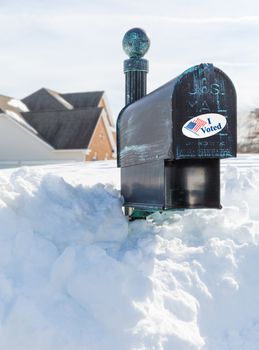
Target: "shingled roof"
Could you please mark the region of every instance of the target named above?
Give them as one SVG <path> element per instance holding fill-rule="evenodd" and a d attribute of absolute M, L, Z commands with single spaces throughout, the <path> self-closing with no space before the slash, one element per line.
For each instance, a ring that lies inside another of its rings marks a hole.
<path fill-rule="evenodd" d="M 22 101 L 30 110 L 20 115 L 37 133 L 40 137 L 56 149 L 86 149 L 88 146 L 100 116 L 103 108 L 100 107 L 100 102 L 104 96 L 104 91 L 97 91 L 77 93 L 69 93 L 61 94 L 55 91 L 43 88 L 22 99 Z M 113 125 L 111 120 L 109 124 Z"/>
<path fill-rule="evenodd" d="M 83 109 L 65 110 L 57 110 L 45 112 L 46 111 L 22 113 L 24 118 L 32 127 L 36 129 L 43 139 L 56 149 L 86 149 L 88 146 L 92 135 L 101 114 L 102 108 L 92 107 L 88 107 Z"/>
<path fill-rule="evenodd" d="M 94 91 L 92 92 L 72 93 L 60 94 L 63 98 L 74 106 L 74 108 L 91 107 L 98 107 L 100 101 L 104 93 L 104 91 Z"/>
<path fill-rule="evenodd" d="M 34 112 L 44 111 L 67 110 L 71 110 L 73 109 L 73 105 L 72 105 L 67 101 L 58 93 L 52 90 L 44 88 L 41 89 L 28 96 L 21 100 L 28 107 L 30 111 L 36 111 Z"/>

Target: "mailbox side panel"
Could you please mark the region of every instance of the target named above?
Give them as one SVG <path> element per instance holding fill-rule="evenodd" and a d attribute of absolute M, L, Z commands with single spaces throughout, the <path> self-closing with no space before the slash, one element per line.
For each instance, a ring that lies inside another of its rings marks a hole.
<path fill-rule="evenodd" d="M 177 81 L 174 79 L 160 88 L 131 104 L 122 110 L 117 121 L 117 137 L 118 159 L 118 166 L 125 167 L 138 164 L 155 161 L 155 160 L 172 158 L 172 92 Z"/>
<path fill-rule="evenodd" d="M 236 94 L 234 85 L 224 72 L 210 64 L 201 64 L 190 69 L 183 73 L 176 86 L 173 95 L 172 103 L 174 128 L 173 133 L 173 151 L 176 159 L 226 158 L 236 156 L 237 142 Z M 212 123 L 208 117 L 217 114 L 226 124 L 221 130 L 221 123 Z M 183 128 L 188 129 L 187 136 L 184 133 Z M 209 133 L 212 127 L 217 133 Z"/>
<path fill-rule="evenodd" d="M 164 209 L 164 161 L 158 161 L 135 165 L 121 168 L 121 191 L 123 195 L 124 199 L 124 206 L 128 207 L 143 208 Z"/>

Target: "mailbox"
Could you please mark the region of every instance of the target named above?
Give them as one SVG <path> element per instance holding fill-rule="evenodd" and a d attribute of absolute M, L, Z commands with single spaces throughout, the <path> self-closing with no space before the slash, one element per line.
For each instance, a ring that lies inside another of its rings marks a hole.
<path fill-rule="evenodd" d="M 236 92 L 233 84 L 225 73 L 211 64 L 200 64 L 189 69 L 156 90 L 125 107 L 121 112 L 117 121 L 118 166 L 121 167 L 121 190 L 126 208 L 132 208 L 144 211 L 190 208 L 221 208 L 220 201 L 220 159 L 236 156 L 237 141 L 236 112 Z"/>

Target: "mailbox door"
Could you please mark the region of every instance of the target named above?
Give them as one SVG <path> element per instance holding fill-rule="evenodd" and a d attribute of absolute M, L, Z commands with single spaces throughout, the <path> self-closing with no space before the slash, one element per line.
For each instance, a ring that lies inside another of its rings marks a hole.
<path fill-rule="evenodd" d="M 204 160 L 190 159 L 185 160 L 167 161 L 165 163 L 165 184 L 166 208 L 170 209 L 171 208 L 221 208 L 220 201 L 220 182 L 219 159 L 206 159 Z"/>
<path fill-rule="evenodd" d="M 210 64 L 202 64 L 189 69 L 180 76 L 174 90 L 172 98 L 173 122 L 173 152 L 176 159 L 188 159 L 223 158 L 236 156 L 237 139 L 236 132 L 237 128 L 236 113 L 236 96 L 235 89 L 232 82 L 222 71 Z"/>

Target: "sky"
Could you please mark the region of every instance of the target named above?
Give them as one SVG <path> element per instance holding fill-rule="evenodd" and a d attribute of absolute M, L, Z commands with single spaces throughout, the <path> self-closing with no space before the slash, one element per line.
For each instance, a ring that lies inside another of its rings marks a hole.
<path fill-rule="evenodd" d="M 148 76 L 148 93 L 178 75 L 191 66 L 201 63 L 212 63 L 227 73 L 234 83 L 237 90 L 239 116 L 245 116 L 251 110 L 259 106 L 259 2 L 255 0 L 220 0 L 216 1 L 192 0 L 133 0 L 129 1 L 117 0 L 41 0 L 7 0 L 0 0 L 0 43 L 1 47 L 0 62 L 1 71 L 0 80 L 0 94 L 22 98 L 42 87 L 46 87 L 62 93 L 99 90 L 105 90 L 115 119 L 124 104 L 124 83 L 123 60 L 127 58 L 122 49 L 122 38 L 126 31 L 133 27 L 140 27 L 146 30 L 151 40 L 151 45 L 146 57 L 149 61 L 150 69 Z"/>

